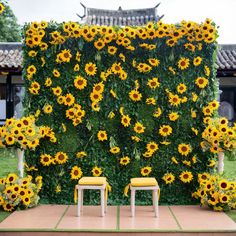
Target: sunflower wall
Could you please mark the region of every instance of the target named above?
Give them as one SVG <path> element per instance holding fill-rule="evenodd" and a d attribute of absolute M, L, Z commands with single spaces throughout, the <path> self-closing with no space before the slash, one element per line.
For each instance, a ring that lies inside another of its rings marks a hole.
<path fill-rule="evenodd" d="M 215 76 L 214 64 L 216 53 L 216 41 L 217 34 L 214 24 L 208 19 L 201 24 L 183 21 L 175 26 L 160 22 L 150 23 L 143 27 L 105 27 L 81 25 L 75 22 L 61 23 L 34 22 L 25 26 L 24 53 L 24 75 L 27 91 L 25 100 L 26 114 L 36 116 L 38 125 L 46 125 L 52 128 L 56 135 L 57 141 L 54 145 L 45 139 L 37 149 L 26 153 L 27 174 L 43 176 L 43 187 L 40 195 L 44 202 L 57 203 L 72 203 L 75 185 L 82 176 L 106 176 L 113 189 L 108 199 L 111 204 L 120 204 L 129 203 L 123 192 L 131 177 L 156 177 L 161 188 L 161 203 L 186 204 L 192 202 L 191 194 L 197 185 L 197 174 L 208 171 L 215 166 L 214 156 L 208 152 L 203 152 L 201 148 L 201 134 L 209 117 L 214 115 L 218 105 L 215 100 L 218 86 Z M 100 201 L 96 192 L 87 192 L 86 201 L 92 203 Z M 141 193 L 136 198 L 146 205 L 152 198 L 148 193 Z"/>

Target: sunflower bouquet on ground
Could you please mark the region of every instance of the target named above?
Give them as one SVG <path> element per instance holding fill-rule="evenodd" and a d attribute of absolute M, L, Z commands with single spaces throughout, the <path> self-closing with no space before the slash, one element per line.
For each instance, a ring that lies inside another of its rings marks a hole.
<path fill-rule="evenodd" d="M 0 179 L 0 208 L 2 207 L 4 211 L 6 211 L 10 212 L 16 209 L 24 209 L 33 207 L 37 205 L 39 200 L 39 198 L 38 194 L 42 186 L 42 177 L 38 175 L 35 179 L 35 183 L 32 182 L 32 176 L 28 176 L 24 178 L 20 178 L 14 173 L 10 173 L 7 177 L 3 178 Z"/>
<path fill-rule="evenodd" d="M 232 182 L 223 178 L 222 176 L 218 175 L 211 175 L 207 173 L 198 174 L 198 176 L 199 188 L 191 195 L 197 199 L 200 199 L 200 205 L 203 206 L 207 206 L 215 211 L 228 211 L 232 209 L 236 209 L 236 182 Z"/>
<path fill-rule="evenodd" d="M 232 126 L 234 127 L 229 127 L 228 124 L 228 120 L 225 118 L 209 118 L 208 123 L 207 121 L 208 125 L 205 129 L 202 134 L 202 138 L 205 140 L 200 143 L 204 151 L 209 149 L 213 153 L 217 153 L 225 151 L 231 151 L 236 148 L 236 125 Z"/>
<path fill-rule="evenodd" d="M 20 119 L 11 118 L 6 120 L 6 124 L 4 126 L 0 127 L 0 148 L 9 147 L 14 147 L 24 149 L 35 149 L 39 144 L 41 138 L 48 138 L 52 142 L 56 142 L 56 138 L 54 133 L 50 127 L 44 126 L 39 126 L 39 127 L 35 125 L 35 118 L 34 116 L 30 116 L 28 117 L 23 117 Z"/>

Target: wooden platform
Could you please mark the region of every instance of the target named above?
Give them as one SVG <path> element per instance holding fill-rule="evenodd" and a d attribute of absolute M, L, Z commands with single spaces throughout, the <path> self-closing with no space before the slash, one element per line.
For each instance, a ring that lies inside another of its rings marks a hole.
<path fill-rule="evenodd" d="M 132 218 L 130 212 L 130 206 L 108 206 L 108 213 L 103 217 L 100 216 L 100 206 L 85 206 L 80 217 L 76 217 L 76 205 L 41 205 L 35 208 L 23 211 L 16 211 L 0 223 L 0 235 L 32 235 L 32 231 L 34 236 L 45 235 L 103 235 L 109 233 L 109 235 L 157 235 L 179 236 L 200 235 L 208 236 L 219 235 L 236 235 L 236 223 L 224 213 L 213 212 L 207 209 L 201 208 L 198 206 L 159 206 L 159 216 L 155 219 L 153 210 L 151 206 L 136 206 L 136 216 Z"/>

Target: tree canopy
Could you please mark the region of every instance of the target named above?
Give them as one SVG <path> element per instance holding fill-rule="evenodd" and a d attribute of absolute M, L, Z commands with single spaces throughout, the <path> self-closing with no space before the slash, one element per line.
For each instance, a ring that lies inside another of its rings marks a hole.
<path fill-rule="evenodd" d="M 4 5 L 4 9 L 0 15 L 0 42 L 16 42 L 21 40 L 20 29 L 20 27 L 18 23 L 17 24 L 17 19 L 14 14 L 7 2 L 3 2 L 5 3 L 1 3 Z"/>

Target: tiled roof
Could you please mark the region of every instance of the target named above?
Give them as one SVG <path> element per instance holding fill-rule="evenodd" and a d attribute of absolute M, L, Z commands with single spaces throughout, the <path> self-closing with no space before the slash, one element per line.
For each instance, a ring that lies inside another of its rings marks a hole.
<path fill-rule="evenodd" d="M 150 21 L 159 21 L 164 15 L 161 16 L 161 17 L 157 15 L 157 8 L 160 4 L 160 3 L 154 7 L 153 8 L 139 9 L 135 9 L 123 10 L 120 6 L 118 10 L 109 10 L 93 8 L 89 8 L 85 6 L 81 3 L 81 4 L 84 8 L 84 13 L 83 17 L 77 14 L 82 20 L 84 24 L 85 23 L 91 25 L 116 25 L 120 26 L 133 25 L 143 25 Z"/>
<path fill-rule="evenodd" d="M 0 43 L 0 68 L 9 69 L 16 69 L 21 67 L 23 58 L 22 55 L 22 44 L 20 43 Z M 233 45 L 220 45 L 221 49 L 219 51 L 217 55 L 216 66 L 218 70 L 236 70 L 236 44 L 231 44 Z"/>
<path fill-rule="evenodd" d="M 3 42 L 5 43 L 0 43 L 0 68 L 4 68 L 15 69 L 20 67 L 22 63 L 23 58 L 22 55 L 22 44 L 17 42 L 18 43 L 7 43 Z"/>
<path fill-rule="evenodd" d="M 222 70 L 236 70 L 236 44 L 232 44 L 230 45 L 221 45 L 221 48 L 217 55 L 217 61 L 216 59 L 217 69 Z"/>

